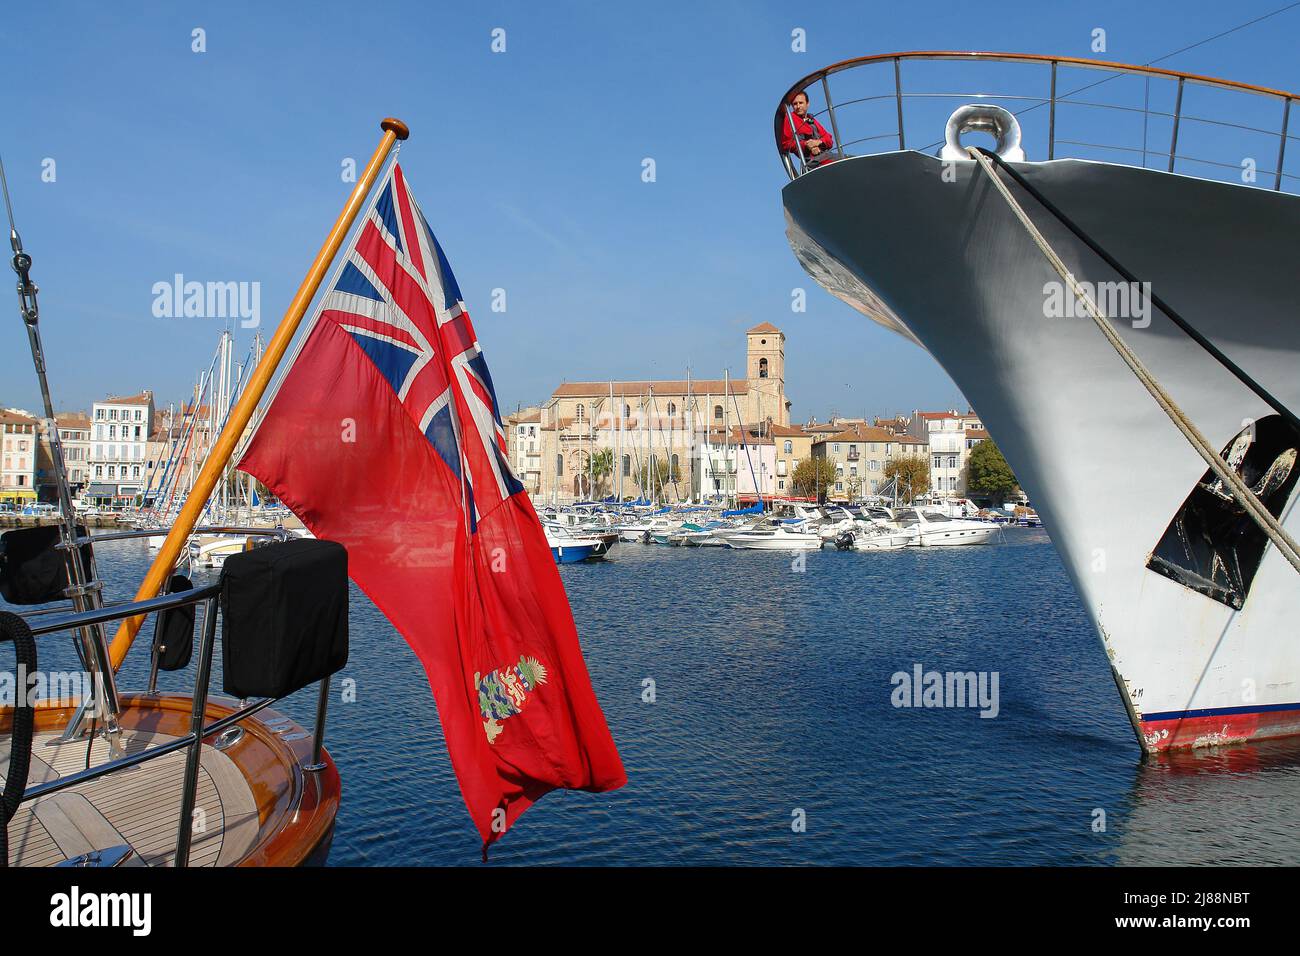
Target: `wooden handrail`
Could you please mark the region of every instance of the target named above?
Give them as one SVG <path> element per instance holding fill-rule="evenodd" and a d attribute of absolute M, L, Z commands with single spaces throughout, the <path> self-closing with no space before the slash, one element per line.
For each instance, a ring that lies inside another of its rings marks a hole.
<path fill-rule="evenodd" d="M 1093 69 L 1159 76 L 1207 85 L 1290 99 L 1300 99 L 1300 94 L 1196 74 L 1147 66 L 1076 57 L 985 51 L 911 51 L 864 56 L 838 62 L 808 75 L 790 87 L 781 100 L 782 105 L 792 96 L 825 76 L 870 63 L 914 59 L 983 60 L 998 62 L 1054 63 Z"/>

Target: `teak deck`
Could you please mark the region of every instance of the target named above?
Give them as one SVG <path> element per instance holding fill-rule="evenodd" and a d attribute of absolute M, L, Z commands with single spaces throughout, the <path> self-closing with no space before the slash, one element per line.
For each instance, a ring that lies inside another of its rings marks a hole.
<path fill-rule="evenodd" d="M 179 751 L 22 805 L 10 824 L 10 866 L 48 866 L 114 845 L 129 844 L 139 856 L 136 865 L 170 865 L 175 855 L 186 753 Z M 257 840 L 258 814 L 251 789 L 232 760 L 209 745 L 203 745 L 190 858 L 190 866 L 232 865 L 243 857 Z M 85 768 L 87 747 L 85 740 L 46 746 L 58 736 L 50 732 L 34 738 L 29 787 Z M 176 739 L 168 735 L 124 731 L 122 744 L 127 755 Z M 90 756 L 92 766 L 108 760 L 107 742 L 97 737 Z M 7 769 L 7 743 L 0 751 L 5 754 L 0 770 Z"/>
<path fill-rule="evenodd" d="M 242 722 L 244 736 L 221 752 L 206 739 L 202 747 L 189 866 L 275 865 L 293 866 L 325 862 L 341 791 L 337 770 L 326 753 L 322 771 L 303 771 L 311 755 L 311 735 L 290 719 L 268 708 Z M 136 853 L 121 865 L 169 866 L 174 864 L 187 749 L 181 749 L 47 796 L 23 803 L 8 827 L 10 866 L 52 866 L 91 852 L 128 844 Z M 178 695 L 148 696 L 124 697 L 121 740 L 127 756 L 183 737 L 188 723 L 189 698 Z M 38 710 L 28 788 L 86 769 L 87 739 L 52 746 L 70 710 Z M 0 709 L 0 782 L 8 771 L 10 749 L 8 709 Z M 216 699 L 209 702 L 209 721 L 232 713 L 236 702 Z M 91 749 L 91 767 L 108 762 L 108 744 L 99 736 Z"/>

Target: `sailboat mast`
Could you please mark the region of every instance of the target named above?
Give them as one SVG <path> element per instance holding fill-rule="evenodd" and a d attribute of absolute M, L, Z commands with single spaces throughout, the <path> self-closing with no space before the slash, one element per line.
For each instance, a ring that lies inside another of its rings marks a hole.
<path fill-rule="evenodd" d="M 223 331 L 224 369 L 222 379 L 223 394 L 222 415 L 222 423 L 228 418 L 231 400 L 232 371 L 233 361 L 232 336 L 228 329 Z M 221 512 L 220 521 L 226 521 L 225 514 L 229 506 L 228 494 L 229 478 L 229 460 L 223 468 L 221 487 Z"/>
<path fill-rule="evenodd" d="M 712 457 L 713 448 L 711 431 L 712 415 L 712 398 L 711 390 L 706 393 L 706 409 L 701 426 L 701 432 L 704 443 L 702 454 L 708 455 L 707 479 L 711 481 L 716 481 L 715 461 Z"/>
<path fill-rule="evenodd" d="M 658 474 L 657 464 L 654 454 L 654 432 L 658 425 L 655 414 L 656 410 L 652 382 L 648 387 L 647 424 L 647 458 L 648 478 L 652 491 L 652 496 L 656 502 L 660 502 L 662 497 L 662 484 L 657 482 Z M 660 484 L 655 494 L 656 484 Z"/>
<path fill-rule="evenodd" d="M 688 490 L 692 504 L 696 503 L 694 491 L 694 437 L 693 424 L 691 420 L 692 414 L 692 392 L 691 371 L 688 365 L 687 370 L 687 392 L 683 418 L 684 426 L 690 429 L 687 439 L 688 463 Z"/>
<path fill-rule="evenodd" d="M 724 490 L 724 502 L 730 507 L 734 507 L 731 497 L 731 477 L 729 437 L 729 416 L 730 412 L 729 395 L 729 369 L 725 369 L 724 374 L 723 430 L 724 446 L 724 456 L 723 460 L 724 476 L 723 486 Z"/>
<path fill-rule="evenodd" d="M 616 442 L 617 450 L 615 466 L 617 470 L 616 485 L 619 504 L 623 502 L 623 490 L 622 479 L 623 475 L 622 464 L 623 438 L 623 407 L 621 399 L 616 409 L 618 426 Z M 610 392 L 611 404 L 614 400 L 614 390 L 612 379 L 610 385 Z"/>

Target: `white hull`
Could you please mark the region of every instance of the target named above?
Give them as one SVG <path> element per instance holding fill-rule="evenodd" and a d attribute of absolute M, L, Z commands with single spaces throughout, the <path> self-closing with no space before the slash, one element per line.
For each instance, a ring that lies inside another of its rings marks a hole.
<path fill-rule="evenodd" d="M 859 534 L 854 537 L 854 549 L 860 551 L 886 551 L 899 550 L 916 544 L 916 537 L 902 534 Z"/>
<path fill-rule="evenodd" d="M 798 532 L 777 531 L 773 533 L 754 532 L 750 531 L 729 535 L 724 538 L 727 545 L 733 549 L 752 550 L 803 551 L 820 550 L 823 541 L 815 534 Z"/>
<path fill-rule="evenodd" d="M 950 547 L 988 544 L 998 531 L 995 525 L 984 527 L 963 527 L 959 529 L 939 531 L 925 531 L 919 537 L 918 545 L 922 547 Z"/>
<path fill-rule="evenodd" d="M 220 568 L 227 557 L 242 552 L 247 547 L 247 538 L 243 536 L 203 536 L 192 540 L 190 547 L 191 563 L 197 568 Z"/>
<path fill-rule="evenodd" d="M 1059 278 L 973 162 L 956 162 L 956 182 L 945 182 L 943 162 L 911 151 L 846 159 L 800 177 L 784 188 L 789 240 L 800 262 L 819 283 L 865 314 L 928 349 L 978 411 L 1040 513 L 1105 647 L 1141 741 L 1147 750 L 1300 732 L 1300 580 L 1276 550 L 1267 546 L 1240 610 L 1149 568 L 1147 561 L 1207 468 L 1088 318 L 1046 318 L 1045 285 Z M 1300 409 L 1300 292 L 1295 280 L 1300 254 L 1300 197 L 1131 167 L 1065 160 L 1015 166 L 1031 183 L 1290 409 Z M 1248 420 L 1272 415 L 1273 411 L 1156 311 L 1146 329 L 1118 320 L 1117 330 L 1214 446 L 1224 449 Z M 1100 260 L 1021 191 L 1018 197 L 1077 278 L 1094 283 L 1118 278 Z M 1283 526 L 1294 536 L 1300 535 L 1293 494 L 1282 512 Z M 1115 489 L 1123 488 L 1124 508 L 1114 508 Z"/>

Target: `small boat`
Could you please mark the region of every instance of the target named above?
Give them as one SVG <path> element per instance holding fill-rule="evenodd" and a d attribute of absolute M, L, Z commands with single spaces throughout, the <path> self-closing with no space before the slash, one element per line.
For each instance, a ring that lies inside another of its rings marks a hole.
<path fill-rule="evenodd" d="M 1017 508 L 1015 522 L 1019 527 L 1035 528 L 1042 527 L 1042 522 L 1040 517 L 1036 511 L 1031 508 Z"/>
<path fill-rule="evenodd" d="M 847 532 L 847 547 L 841 547 L 841 543 L 846 539 L 842 537 L 836 539 L 835 545 L 843 550 L 870 551 L 891 551 L 917 545 L 918 535 L 903 530 L 893 531 L 881 528 Z"/>
<path fill-rule="evenodd" d="M 952 518 L 937 512 L 913 508 L 899 510 L 896 517 L 899 528 L 915 534 L 915 545 L 923 547 L 977 545 L 987 544 L 998 531 L 997 526 L 985 522 Z"/>
<path fill-rule="evenodd" d="M 592 559 L 599 559 L 605 557 L 609 550 L 611 544 L 604 538 L 583 536 L 561 525 L 549 522 L 544 525 L 548 544 L 557 564 L 576 563 Z"/>
<path fill-rule="evenodd" d="M 666 543 L 666 536 L 676 532 L 681 528 L 683 523 L 679 520 L 665 517 L 656 517 L 631 524 L 621 525 L 616 529 L 621 540 L 626 541 L 648 543 Z M 662 536 L 665 540 L 660 541 Z"/>
<path fill-rule="evenodd" d="M 725 547 L 726 543 L 722 536 L 734 530 L 733 526 L 719 520 L 714 520 L 698 526 L 693 530 L 684 530 L 680 535 L 680 545 L 687 547 Z"/>
<path fill-rule="evenodd" d="M 799 530 L 789 525 L 767 521 L 754 526 L 734 531 L 722 536 L 725 543 L 733 549 L 793 551 L 804 551 L 819 550 L 822 546 L 822 540 L 817 533 Z"/>

